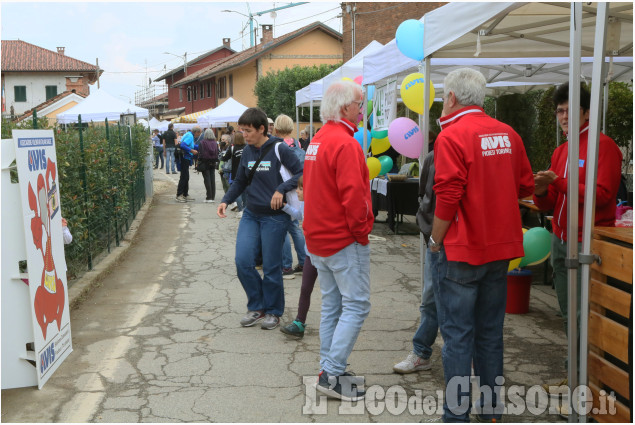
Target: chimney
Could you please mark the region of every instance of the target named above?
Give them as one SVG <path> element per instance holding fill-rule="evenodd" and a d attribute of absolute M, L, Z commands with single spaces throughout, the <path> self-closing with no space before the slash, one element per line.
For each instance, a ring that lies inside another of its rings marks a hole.
<path fill-rule="evenodd" d="M 61 54 L 62 55 L 66 54 L 65 53 L 65 47 L 57 47 L 57 53 Z"/>
<path fill-rule="evenodd" d="M 273 39 L 273 30 L 272 25 L 262 25 L 262 33 L 261 44 L 265 44 L 271 42 Z"/>
<path fill-rule="evenodd" d="M 229 49 L 231 48 L 231 39 L 229 38 L 223 38 L 223 46 Z"/>

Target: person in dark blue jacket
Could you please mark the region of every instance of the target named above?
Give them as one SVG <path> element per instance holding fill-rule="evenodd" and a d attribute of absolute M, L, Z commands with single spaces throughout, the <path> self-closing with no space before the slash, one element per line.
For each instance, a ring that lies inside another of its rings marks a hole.
<path fill-rule="evenodd" d="M 194 201 L 195 199 L 189 196 L 189 167 L 193 162 L 193 155 L 197 154 L 198 145 L 196 145 L 194 141 L 201 135 L 201 128 L 198 126 L 193 127 L 191 132 L 187 132 L 181 139 L 180 146 L 183 155 L 181 159 L 181 167 L 180 171 L 181 173 L 177 189 L 176 201 L 181 202 Z"/>
<path fill-rule="evenodd" d="M 242 192 L 247 192 L 247 204 L 239 225 L 236 243 L 236 255 L 235 259 L 238 277 L 247 295 L 247 314 L 240 320 L 241 326 L 252 326 L 261 322 L 261 329 L 273 329 L 277 327 L 284 310 L 284 292 L 282 274 L 282 248 L 291 217 L 282 210 L 286 193 L 296 188 L 298 179 L 302 174 L 303 168 L 298 158 L 280 138 L 267 136 L 268 122 L 266 114 L 258 108 L 248 108 L 238 120 L 246 143 L 234 181 L 229 190 L 222 199 L 217 211 L 218 217 L 225 218 L 227 205 L 233 203 Z M 256 258 L 261 251 L 263 258 L 263 278 L 255 268 Z M 293 176 L 284 182 L 280 172 L 282 166 L 286 167 Z M 257 165 L 250 180 L 250 171 Z M 276 143 L 278 147 L 279 159 L 276 153 Z"/>

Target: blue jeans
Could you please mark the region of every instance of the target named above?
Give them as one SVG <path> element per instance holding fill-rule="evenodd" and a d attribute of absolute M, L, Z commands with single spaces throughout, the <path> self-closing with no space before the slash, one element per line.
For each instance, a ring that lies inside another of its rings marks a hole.
<path fill-rule="evenodd" d="M 322 306 L 320 328 L 320 368 L 331 375 L 342 375 L 345 371 L 348 359 L 365 319 L 368 315 L 370 310 L 370 245 L 363 246 L 355 242 L 329 257 L 322 257 L 311 253 L 311 259 L 318 272 L 322 294 Z"/>
<path fill-rule="evenodd" d="M 163 146 L 156 146 L 154 147 L 155 155 L 155 168 L 158 168 L 159 162 L 160 159 L 161 166 L 160 168 L 162 169 L 164 165 L 164 161 L 163 152 L 164 151 Z"/>
<path fill-rule="evenodd" d="M 235 261 L 238 277 L 247 296 L 247 310 L 252 311 L 262 311 L 266 314 L 273 314 L 280 317 L 283 313 L 285 304 L 282 271 L 282 250 L 283 240 L 289 224 L 290 218 L 287 214 L 269 215 L 259 215 L 245 209 L 237 232 Z M 262 250 L 264 278 L 255 268 L 255 260 Z"/>
<path fill-rule="evenodd" d="M 443 418 L 444 422 L 469 422 L 469 414 L 471 409 L 470 386 L 471 363 L 473 359 L 475 375 L 479 380 L 481 395 L 476 412 L 484 419 L 501 419 L 503 407 L 499 394 L 503 383 L 503 325 L 505 313 L 507 286 L 506 279 L 508 261 L 497 261 L 477 266 L 473 266 L 463 262 L 448 261 L 443 247 L 440 252 L 430 254 L 432 273 L 439 324 L 444 343 L 442 354 L 446 386 Z"/>
<path fill-rule="evenodd" d="M 175 148 L 166 148 L 166 159 L 165 169 L 166 173 L 170 172 L 175 173 L 175 169 L 176 169 L 174 153 L 175 152 Z"/>
<path fill-rule="evenodd" d="M 413 338 L 413 350 L 416 355 L 425 359 L 431 358 L 432 348 L 438 333 L 438 329 L 437 310 L 435 300 L 435 294 L 432 277 L 432 267 L 431 252 L 426 248 L 426 253 L 424 269 L 424 284 L 422 288 L 421 304 L 419 308 L 421 316 L 420 319 L 420 324 Z"/>
<path fill-rule="evenodd" d="M 305 245 L 305 241 L 302 230 L 300 227 L 298 220 L 292 220 L 288 232 L 292 237 L 299 265 L 304 265 L 305 258 L 306 254 L 304 249 Z M 286 236 L 284 241 L 283 250 L 283 269 L 287 269 L 293 267 L 293 260 L 289 236 Z"/>

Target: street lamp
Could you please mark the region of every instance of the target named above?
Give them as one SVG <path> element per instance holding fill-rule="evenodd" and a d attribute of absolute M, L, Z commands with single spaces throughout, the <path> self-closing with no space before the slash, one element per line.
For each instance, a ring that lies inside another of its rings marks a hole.
<path fill-rule="evenodd" d="M 187 52 L 184 53 L 184 55 L 179 55 L 168 52 L 164 52 L 162 53 L 172 55 L 179 58 L 183 58 L 184 62 L 184 73 L 186 77 L 187 75 Z"/>

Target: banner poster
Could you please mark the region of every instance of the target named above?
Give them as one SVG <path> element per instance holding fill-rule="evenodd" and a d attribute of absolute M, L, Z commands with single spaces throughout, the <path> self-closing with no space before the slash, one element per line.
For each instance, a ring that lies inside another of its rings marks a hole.
<path fill-rule="evenodd" d="M 388 130 L 390 123 L 396 118 L 397 108 L 397 79 L 388 81 L 382 86 L 377 85 L 375 89 L 373 100 L 374 130 Z"/>
<path fill-rule="evenodd" d="M 59 186 L 54 135 L 53 130 L 14 130 L 13 135 L 21 198 L 27 256 L 27 267 L 35 350 L 38 387 L 42 387 L 67 356 L 72 352 L 68 291 L 61 219 Z"/>

